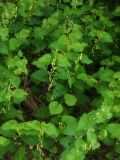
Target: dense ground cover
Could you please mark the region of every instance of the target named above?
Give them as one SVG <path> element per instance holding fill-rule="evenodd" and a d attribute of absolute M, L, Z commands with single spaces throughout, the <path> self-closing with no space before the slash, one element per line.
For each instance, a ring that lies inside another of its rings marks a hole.
<path fill-rule="evenodd" d="M 120 3 L 116 0 L 102 0 L 104 1 L 94 0 L 0 0 L 0 160 L 86 160 L 120 160 L 120 19 Z"/>

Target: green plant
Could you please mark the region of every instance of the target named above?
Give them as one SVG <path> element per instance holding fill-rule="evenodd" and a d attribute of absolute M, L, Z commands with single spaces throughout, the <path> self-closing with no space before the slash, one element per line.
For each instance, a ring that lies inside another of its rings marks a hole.
<path fill-rule="evenodd" d="M 103 146 L 113 147 L 113 155 L 108 150 L 105 154 L 107 159 L 114 158 L 114 153 L 119 160 L 120 154 L 120 64 L 119 48 L 120 40 L 120 23 L 119 19 L 120 15 L 120 7 L 117 1 L 113 7 L 111 7 L 112 0 L 109 3 L 107 0 L 103 1 L 63 0 L 13 0 L 15 1 L 8 0 L 4 1 L 0 0 L 0 5 L 0 95 L 0 160 L 8 159 L 15 160 L 49 160 L 53 159 L 68 160 L 83 160 L 94 151 Z"/>

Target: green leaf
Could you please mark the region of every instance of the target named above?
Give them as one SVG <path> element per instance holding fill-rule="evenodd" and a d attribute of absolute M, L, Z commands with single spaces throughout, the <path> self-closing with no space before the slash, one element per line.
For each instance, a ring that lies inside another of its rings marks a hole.
<path fill-rule="evenodd" d="M 55 97 L 59 97 L 63 95 L 67 92 L 67 88 L 61 84 L 56 84 L 55 88 L 53 90 L 53 94 Z"/>
<path fill-rule="evenodd" d="M 85 142 L 85 139 L 84 141 L 82 137 L 77 137 L 74 144 L 75 148 L 82 152 L 84 154 L 88 152 L 90 148 L 89 144 Z"/>
<path fill-rule="evenodd" d="M 6 61 L 8 68 L 10 68 L 14 69 L 14 74 L 19 75 L 22 73 L 28 74 L 27 73 L 27 59 L 25 57 L 21 58 L 18 56 L 14 56 L 14 57 L 10 55 L 10 56 L 7 57 Z"/>
<path fill-rule="evenodd" d="M 0 136 L 0 150 L 1 148 L 1 147 L 5 147 L 10 144 L 11 141 L 8 139 L 2 136 Z"/>
<path fill-rule="evenodd" d="M 75 148 L 72 148 L 68 154 L 66 158 L 66 160 L 84 160 L 85 158 L 84 154 L 82 152 Z"/>
<path fill-rule="evenodd" d="M 11 140 L 4 137 L 0 136 L 0 159 L 3 160 L 3 155 L 9 151 L 9 148 L 11 144 Z"/>
<path fill-rule="evenodd" d="M 25 0 L 20 0 L 19 4 L 20 10 L 19 12 L 22 13 L 20 15 L 24 17 L 24 15 L 22 11 L 27 11 L 29 8 L 32 4 L 32 0 L 28 0 L 24 1 Z M 29 12 L 25 13 L 27 14 Z"/>
<path fill-rule="evenodd" d="M 116 154 L 117 152 L 120 156 L 120 143 L 118 143 L 115 145 L 115 149 L 114 147 Z"/>
<path fill-rule="evenodd" d="M 19 120 L 23 120 L 23 118 L 22 111 L 20 110 L 18 110 L 11 106 L 10 109 L 7 109 L 4 115 L 7 121 L 8 118 L 8 120 L 11 119 L 18 118 Z"/>
<path fill-rule="evenodd" d="M 96 76 L 101 80 L 107 82 L 109 82 L 113 79 L 114 73 L 112 70 L 108 69 L 106 69 L 102 67 L 95 75 Z"/>
<path fill-rule="evenodd" d="M 77 99 L 74 95 L 70 94 L 68 94 L 68 93 L 64 95 L 65 103 L 69 106 L 74 106 L 76 104 L 77 100 Z"/>
<path fill-rule="evenodd" d="M 89 36 L 93 38 L 96 36 L 97 32 L 97 30 L 93 29 L 89 32 Z"/>
<path fill-rule="evenodd" d="M 50 103 L 49 108 L 51 115 L 54 115 L 62 113 L 63 109 L 62 105 L 57 102 L 58 101 L 54 101 Z"/>
<path fill-rule="evenodd" d="M 27 29 L 23 29 L 18 33 L 17 32 L 16 37 L 19 39 L 25 39 L 29 36 L 30 32 L 31 31 Z"/>
<path fill-rule="evenodd" d="M 120 80 L 120 71 L 119 71 L 114 74 L 114 78 Z"/>
<path fill-rule="evenodd" d="M 113 62 L 111 57 L 108 58 L 104 59 L 101 61 L 101 65 L 109 66 L 109 67 L 114 65 L 114 60 Z"/>
<path fill-rule="evenodd" d="M 14 156 L 12 160 L 25 160 L 26 152 L 26 151 L 25 147 L 21 146 L 17 151 Z"/>
<path fill-rule="evenodd" d="M 59 40 L 56 40 L 49 45 L 50 48 L 55 50 L 64 51 L 66 50 L 69 44 L 69 40 L 67 36 L 66 35 L 62 35 L 57 39 Z"/>
<path fill-rule="evenodd" d="M 46 54 L 44 55 L 37 60 L 33 61 L 32 64 L 38 67 L 39 68 L 45 69 L 43 68 L 47 67 L 48 67 L 48 66 L 51 62 L 51 55 L 50 54 Z"/>
<path fill-rule="evenodd" d="M 24 135 L 26 134 L 22 135 L 21 134 L 21 138 L 24 143 L 30 146 L 32 145 L 36 145 L 39 144 L 39 133 L 34 132 L 36 131 L 32 131 L 30 132 L 26 132 L 29 134 Z"/>
<path fill-rule="evenodd" d="M 17 68 L 18 72 L 27 74 L 28 73 L 27 66 L 27 60 L 24 56 L 24 58 L 20 60 L 20 58 L 17 65 Z"/>
<path fill-rule="evenodd" d="M 68 83 L 70 87 L 71 88 L 75 81 L 75 78 L 73 76 L 72 78 L 69 72 L 69 74 Z"/>
<path fill-rule="evenodd" d="M 6 42 L 2 42 L 1 40 L 0 45 L 0 53 L 3 54 L 7 55 L 9 51 L 8 50 L 8 44 Z"/>
<path fill-rule="evenodd" d="M 42 155 L 41 156 L 39 150 L 34 149 L 33 151 L 32 149 L 32 155 L 33 153 L 34 157 L 33 159 L 38 160 L 43 160 Z M 48 158 L 49 159 L 47 159 L 46 157 L 46 160 L 53 160 Z"/>
<path fill-rule="evenodd" d="M 120 136 L 120 124 L 116 123 L 110 123 L 112 124 L 108 124 L 106 128 L 108 132 L 110 132 L 112 137 L 114 138 L 118 138 L 119 140 Z"/>
<path fill-rule="evenodd" d="M 5 6 L 5 10 L 7 15 L 7 18 L 10 19 L 13 17 L 15 17 L 16 13 L 16 5 L 14 3 L 8 2 L 7 2 Z"/>
<path fill-rule="evenodd" d="M 112 43 L 113 42 L 113 38 L 112 38 L 111 34 L 105 31 L 98 31 L 98 36 L 100 39 L 102 43 Z"/>
<path fill-rule="evenodd" d="M 112 66 L 117 63 L 119 64 L 120 62 L 120 57 L 118 56 L 113 55 L 113 56 L 107 58 L 102 60 L 101 63 L 102 65 L 111 66 Z"/>
<path fill-rule="evenodd" d="M 16 89 L 14 92 L 14 94 L 13 99 L 16 104 L 18 104 L 25 100 L 26 100 L 27 95 L 28 96 L 27 92 L 23 91 L 25 90 L 20 89 Z"/>
<path fill-rule="evenodd" d="M 86 64 L 90 64 L 94 62 L 90 59 L 89 58 L 87 55 L 83 54 L 82 56 L 81 63 Z"/>
<path fill-rule="evenodd" d="M 39 108 L 36 113 L 36 117 L 38 118 L 45 119 L 49 117 L 50 117 L 50 115 L 49 108 L 45 106 L 43 106 Z"/>
<path fill-rule="evenodd" d="M 111 118 L 112 116 L 112 114 L 109 109 L 107 110 L 106 111 L 103 107 L 103 109 L 99 109 L 93 114 L 94 116 L 95 122 L 98 123 L 102 123 L 106 121 L 106 120 Z"/>
<path fill-rule="evenodd" d="M 47 123 L 42 123 L 42 127 L 45 131 L 46 134 L 51 137 L 54 138 L 58 137 L 58 131 L 54 124 L 50 123 L 45 124 Z"/>
<path fill-rule="evenodd" d="M 112 110 L 113 114 L 119 117 L 120 115 L 120 105 L 116 105 L 114 106 L 113 106 Z"/>
<path fill-rule="evenodd" d="M 13 93 L 10 89 L 10 91 L 1 91 L 0 94 L 0 102 L 7 102 L 13 97 Z"/>
<path fill-rule="evenodd" d="M 77 74 L 77 78 L 82 80 L 87 83 L 90 87 L 93 87 L 97 82 L 97 80 L 90 75 L 87 75 L 86 73 L 82 73 L 78 75 Z"/>
<path fill-rule="evenodd" d="M 91 128 L 95 125 L 95 121 L 91 116 L 87 114 L 83 114 L 80 118 L 78 125 L 78 129 L 77 127 L 78 131 L 82 131 L 87 130 L 90 128 Z"/>
<path fill-rule="evenodd" d="M 73 117 L 68 115 L 64 115 L 62 118 L 62 122 L 66 124 L 64 128 L 64 134 L 67 135 L 72 136 L 76 134 L 77 124 L 77 120 Z"/>
<path fill-rule="evenodd" d="M 16 50 L 21 44 L 19 39 L 15 38 L 11 38 L 9 41 L 9 49 L 12 51 Z"/>
<path fill-rule="evenodd" d="M 44 69 L 42 70 L 38 70 L 32 73 L 31 75 L 31 79 L 35 82 L 37 83 L 42 82 L 47 82 L 48 80 L 48 71 Z"/>
<path fill-rule="evenodd" d="M 85 94 L 81 93 L 78 92 L 77 97 L 79 106 L 80 105 L 85 105 L 89 103 L 90 102 L 90 98 Z"/>
<path fill-rule="evenodd" d="M 39 27 L 36 27 L 34 30 L 34 36 L 37 38 L 42 38 L 45 34 L 46 36 L 46 31 Z"/>
<path fill-rule="evenodd" d="M 87 45 L 86 43 L 81 43 L 75 42 L 77 43 L 72 43 L 71 48 L 73 50 L 76 52 L 83 52 L 83 51 Z"/>
<path fill-rule="evenodd" d="M 87 139 L 90 144 L 90 145 L 92 149 L 93 150 L 94 150 L 100 147 L 100 144 L 97 140 L 97 138 L 95 132 L 93 128 L 92 128 L 88 130 L 87 133 Z"/>
<path fill-rule="evenodd" d="M 56 58 L 57 58 L 57 65 L 61 67 L 70 67 L 71 65 L 66 56 L 65 58 L 65 55 L 59 54 L 58 54 Z"/>
<path fill-rule="evenodd" d="M 18 127 L 18 125 L 16 121 L 15 120 L 11 120 L 3 124 L 0 128 L 0 134 L 1 134 L 7 137 L 14 137 L 17 131 Z"/>
<path fill-rule="evenodd" d="M 12 130 L 17 130 L 18 126 L 18 122 L 17 124 L 16 120 L 10 120 L 8 121 L 1 126 L 1 129 L 9 131 Z"/>
<path fill-rule="evenodd" d="M 66 69 L 61 67 L 58 67 L 56 72 L 55 73 L 54 77 L 57 79 L 68 80 L 69 76 L 69 75 Z"/>
<path fill-rule="evenodd" d="M 39 137 L 42 131 L 41 130 L 41 125 L 39 121 L 35 120 L 32 121 L 24 122 L 20 124 L 19 129 L 19 133 L 21 137 L 24 142 L 30 145 L 34 144 L 38 144 L 39 142 Z"/>
<path fill-rule="evenodd" d="M 113 15 L 118 16 L 120 16 L 120 6 L 116 6 L 118 7 L 113 11 Z"/>
<path fill-rule="evenodd" d="M 2 40 L 3 41 L 7 41 L 8 39 L 9 29 L 8 28 L 4 28 L 0 26 L 0 36 Z"/>
<path fill-rule="evenodd" d="M 20 77 L 13 75 L 12 74 L 10 81 L 14 87 L 17 87 L 15 88 L 19 87 L 19 86 L 21 82 L 21 81 Z"/>
<path fill-rule="evenodd" d="M 74 138 L 71 136 L 66 136 L 60 139 L 60 144 L 66 148 L 69 147 L 70 144 L 74 142 Z"/>

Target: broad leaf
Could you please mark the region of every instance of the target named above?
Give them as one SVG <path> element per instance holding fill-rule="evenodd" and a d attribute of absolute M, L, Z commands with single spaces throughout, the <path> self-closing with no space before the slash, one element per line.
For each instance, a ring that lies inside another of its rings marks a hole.
<path fill-rule="evenodd" d="M 120 124 L 116 123 L 110 123 L 112 124 L 108 124 L 106 128 L 108 132 L 110 132 L 112 137 L 114 138 L 118 138 L 119 140 L 120 136 Z"/>
<path fill-rule="evenodd" d="M 48 66 L 51 62 L 51 55 L 50 54 L 46 54 L 44 55 L 37 60 L 36 60 L 31 63 L 39 68 L 43 68 L 43 69 Z"/>
<path fill-rule="evenodd" d="M 74 106 L 76 104 L 77 100 L 77 99 L 74 95 L 70 94 L 68 94 L 68 93 L 64 95 L 65 103 L 69 106 Z"/>
<path fill-rule="evenodd" d="M 57 102 L 58 101 L 54 101 L 50 103 L 49 108 L 51 115 L 54 115 L 62 113 L 63 109 L 62 105 Z"/>
<path fill-rule="evenodd" d="M 26 94 L 28 93 L 21 89 L 17 89 L 14 91 L 14 95 L 13 98 L 14 102 L 18 104 L 25 100 L 26 100 L 28 94 Z"/>
<path fill-rule="evenodd" d="M 46 123 L 48 124 L 42 123 L 42 127 L 45 131 L 46 134 L 51 137 L 54 138 L 58 137 L 58 131 L 56 127 L 51 123 Z"/>

